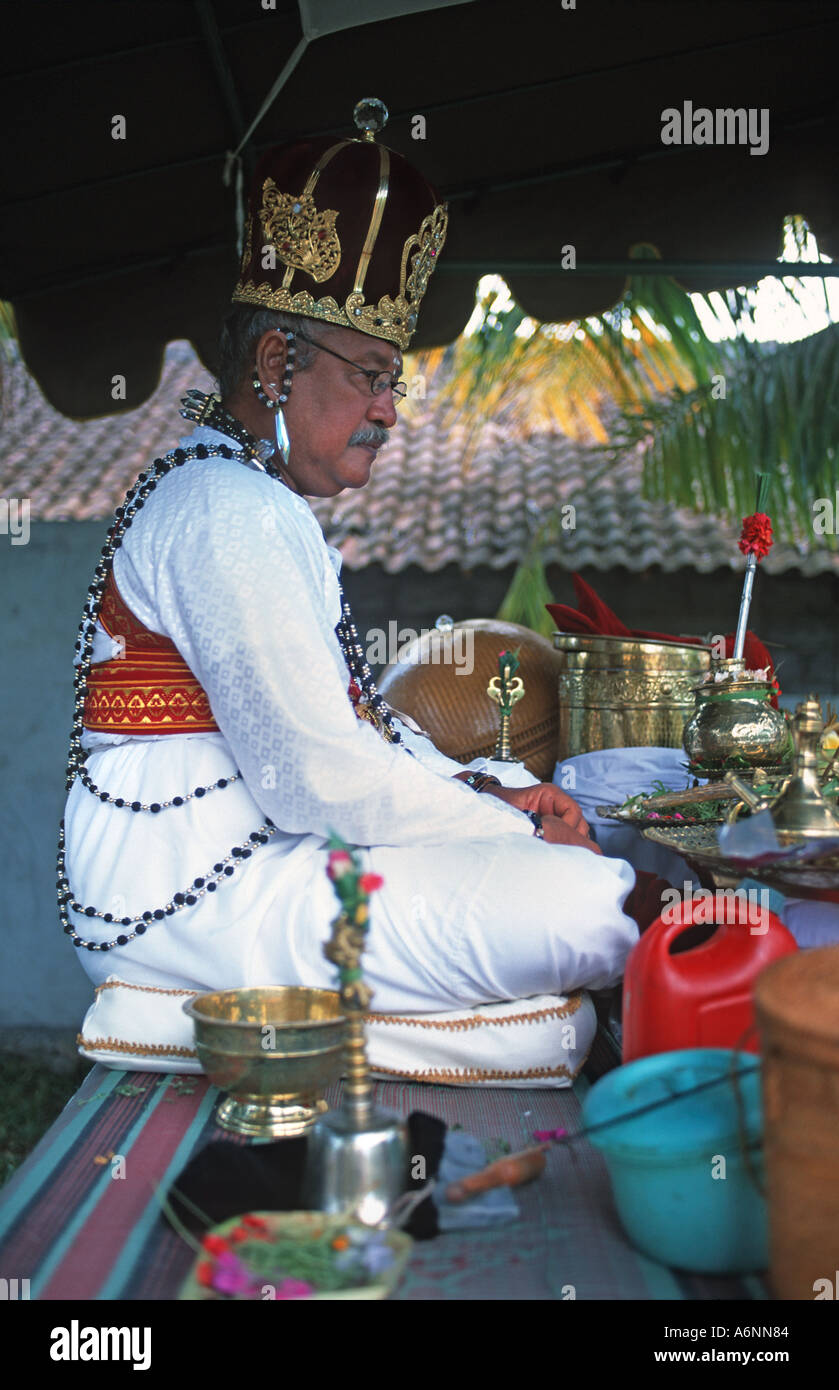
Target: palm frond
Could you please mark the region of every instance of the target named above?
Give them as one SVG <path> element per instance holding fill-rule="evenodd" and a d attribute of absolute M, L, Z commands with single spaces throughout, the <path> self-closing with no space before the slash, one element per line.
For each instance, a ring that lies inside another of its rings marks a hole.
<path fill-rule="evenodd" d="M 722 396 L 707 381 L 690 391 L 676 391 L 640 412 L 624 413 L 610 446 L 634 450 L 640 441 L 646 442 L 643 491 L 647 499 L 694 507 L 736 519 L 754 510 L 755 473 L 763 469 L 773 476 L 768 508 L 778 537 L 793 545 L 812 535 L 813 505 L 818 497 L 833 497 L 836 489 L 839 402 L 839 325 L 832 325 L 800 341 L 779 345 L 751 344 L 738 363 L 726 367 Z M 838 549 L 834 534 L 826 543 Z"/>

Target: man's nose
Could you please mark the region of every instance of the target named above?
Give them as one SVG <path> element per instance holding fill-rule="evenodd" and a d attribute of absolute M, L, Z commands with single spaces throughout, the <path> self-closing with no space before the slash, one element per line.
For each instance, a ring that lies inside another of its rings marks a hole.
<path fill-rule="evenodd" d="M 372 422 L 379 423 L 389 429 L 394 427 L 397 421 L 397 414 L 393 394 L 389 388 L 377 395 L 372 396 L 371 405 L 367 413 L 367 418 Z"/>

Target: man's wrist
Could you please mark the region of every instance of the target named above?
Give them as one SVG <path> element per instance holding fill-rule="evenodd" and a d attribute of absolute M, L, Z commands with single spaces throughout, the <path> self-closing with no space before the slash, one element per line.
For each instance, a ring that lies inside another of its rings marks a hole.
<path fill-rule="evenodd" d="M 499 787 L 502 785 L 497 777 L 484 772 L 474 771 L 467 776 L 459 779 L 464 781 L 465 785 L 470 787 L 477 792 L 481 792 L 488 788 Z"/>

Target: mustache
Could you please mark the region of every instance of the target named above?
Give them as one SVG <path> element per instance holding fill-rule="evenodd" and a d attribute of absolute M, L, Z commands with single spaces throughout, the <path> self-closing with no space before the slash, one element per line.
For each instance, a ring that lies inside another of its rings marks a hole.
<path fill-rule="evenodd" d="M 372 424 L 370 426 L 360 429 L 353 433 L 348 443 L 348 447 L 359 445 L 368 445 L 379 449 L 387 443 L 389 436 L 388 430 L 383 426 Z"/>

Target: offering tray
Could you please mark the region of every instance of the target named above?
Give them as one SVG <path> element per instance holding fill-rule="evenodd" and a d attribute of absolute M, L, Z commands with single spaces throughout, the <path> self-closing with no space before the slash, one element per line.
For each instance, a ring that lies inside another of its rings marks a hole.
<path fill-rule="evenodd" d="M 642 829 L 647 826 L 701 826 L 722 824 L 732 803 L 738 799 L 737 791 L 725 781 L 712 781 L 705 785 L 653 795 L 632 798 L 620 805 L 596 806 L 598 816 Z M 783 775 L 766 773 L 760 769 L 753 769 L 746 776 L 763 792 L 771 795 L 779 791 L 784 780 Z"/>
<path fill-rule="evenodd" d="M 829 840 L 820 843 L 803 838 L 774 853 L 765 854 L 756 859 L 746 859 L 725 854 L 718 845 L 716 827 L 712 825 L 648 827 L 642 831 L 645 838 L 685 857 L 689 862 L 706 871 L 720 887 L 734 883 L 745 877 L 754 879 L 787 895 L 805 897 L 839 892 L 839 841 Z"/>

